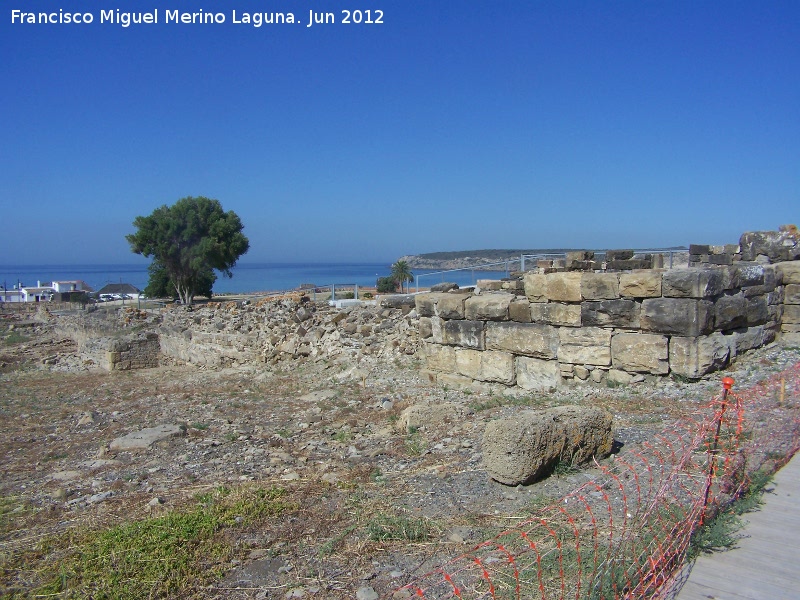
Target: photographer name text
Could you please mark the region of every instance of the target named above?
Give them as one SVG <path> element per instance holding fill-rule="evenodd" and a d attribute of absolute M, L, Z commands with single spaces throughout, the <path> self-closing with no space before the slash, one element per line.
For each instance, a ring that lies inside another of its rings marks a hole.
<path fill-rule="evenodd" d="M 115 25 L 125 28 L 136 25 L 172 24 L 185 25 L 219 25 L 223 24 L 246 25 L 257 28 L 268 25 L 299 24 L 309 28 L 319 25 L 341 24 L 346 25 L 384 25 L 384 14 L 382 10 L 369 9 L 341 10 L 334 12 L 321 12 L 309 10 L 308 15 L 290 12 L 244 12 L 232 9 L 229 13 L 207 11 L 200 9 L 196 11 L 187 11 L 163 9 L 155 9 L 144 12 L 127 12 L 119 9 L 101 10 L 97 12 L 77 12 L 60 9 L 56 11 L 40 12 L 28 12 L 16 9 L 11 9 L 11 23 L 18 25 L 77 25 L 106 24 Z"/>

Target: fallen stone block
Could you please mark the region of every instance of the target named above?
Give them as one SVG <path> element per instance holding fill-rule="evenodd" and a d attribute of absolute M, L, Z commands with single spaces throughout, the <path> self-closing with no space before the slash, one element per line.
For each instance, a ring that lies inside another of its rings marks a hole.
<path fill-rule="evenodd" d="M 547 474 L 562 460 L 572 464 L 581 464 L 594 456 L 601 458 L 609 455 L 612 445 L 612 418 L 610 414 L 597 408 L 565 406 L 541 411 L 524 411 L 511 418 L 492 421 L 485 428 L 482 446 L 484 463 L 490 476 L 497 481 L 509 485 L 514 485 L 531 483 Z"/>
<path fill-rule="evenodd" d="M 109 451 L 116 452 L 142 449 L 146 449 L 157 442 L 186 434 L 185 426 L 165 424 L 150 428 L 144 429 L 113 440 L 109 445 Z"/>

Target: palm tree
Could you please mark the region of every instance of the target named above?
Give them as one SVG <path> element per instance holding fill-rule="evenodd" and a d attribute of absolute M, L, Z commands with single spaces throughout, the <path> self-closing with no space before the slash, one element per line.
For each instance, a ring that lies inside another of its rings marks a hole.
<path fill-rule="evenodd" d="M 392 279 L 400 284 L 401 292 L 403 291 L 403 283 L 411 281 L 413 278 L 413 274 L 411 271 L 407 262 L 403 260 L 399 260 L 391 266 L 391 275 Z"/>

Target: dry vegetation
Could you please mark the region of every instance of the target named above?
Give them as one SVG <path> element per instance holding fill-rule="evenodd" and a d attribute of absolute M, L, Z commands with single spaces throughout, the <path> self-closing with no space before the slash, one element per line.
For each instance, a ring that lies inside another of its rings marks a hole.
<path fill-rule="evenodd" d="M 718 389 L 718 376 L 695 384 L 669 380 L 624 388 L 578 387 L 552 394 L 515 397 L 432 388 L 420 380 L 414 356 L 364 367 L 369 375 L 352 374 L 352 365 L 334 361 L 298 362 L 268 370 L 259 366 L 222 370 L 180 366 L 112 373 L 81 368 L 72 343 L 53 337 L 47 326 L 3 332 L 0 347 L 0 449 L 3 477 L 0 486 L 0 592 L 4 597 L 121 598 L 162 597 L 203 598 L 350 598 L 363 586 L 384 594 L 531 514 L 593 475 L 592 469 L 564 468 L 546 481 L 523 488 L 508 488 L 490 481 L 481 467 L 480 442 L 485 421 L 524 408 L 569 403 L 600 405 L 614 413 L 617 440 L 623 445 L 645 440 L 681 414 L 707 402 Z M 400 432 L 394 426 L 403 407 L 424 401 L 451 401 L 466 407 L 467 416 Z M 771 348 L 756 352 L 738 364 L 735 374 L 743 386 L 800 359 L 798 349 Z M 159 442 L 146 450 L 109 453 L 108 444 L 118 436 L 164 423 L 184 425 L 185 435 Z M 41 360 L 54 355 L 59 359 L 44 366 Z"/>

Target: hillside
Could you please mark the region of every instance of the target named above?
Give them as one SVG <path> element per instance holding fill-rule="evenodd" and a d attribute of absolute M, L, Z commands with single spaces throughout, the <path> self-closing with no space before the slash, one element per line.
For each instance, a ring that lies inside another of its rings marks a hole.
<path fill-rule="evenodd" d="M 522 254 L 561 254 L 575 249 L 567 248 L 555 248 L 543 249 L 489 249 L 435 252 L 404 256 L 399 259 L 407 262 L 412 269 L 425 269 L 440 270 L 455 269 L 490 263 L 496 263 L 510 260 L 518 261 Z M 671 248 L 677 250 L 686 249 L 683 247 L 676 246 Z"/>

